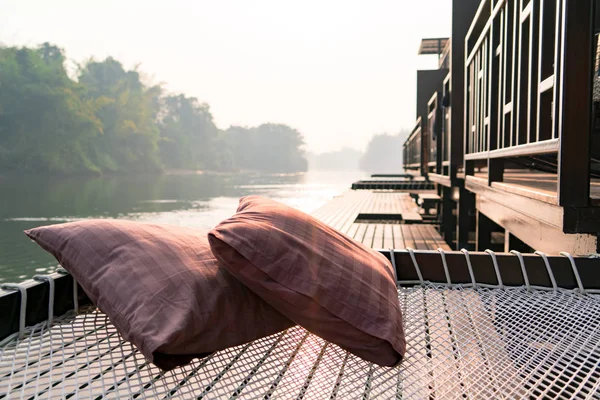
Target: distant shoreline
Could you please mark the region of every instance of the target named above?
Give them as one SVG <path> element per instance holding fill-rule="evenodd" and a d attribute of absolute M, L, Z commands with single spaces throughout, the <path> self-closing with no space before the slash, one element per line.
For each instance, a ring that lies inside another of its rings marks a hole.
<path fill-rule="evenodd" d="M 286 176 L 290 176 L 307 173 L 309 171 L 297 171 L 293 172 L 275 171 L 245 170 L 230 170 L 226 171 L 210 170 L 176 169 L 166 169 L 162 171 L 149 171 L 141 172 L 137 171 L 123 172 L 113 172 L 100 174 L 86 173 L 78 173 L 69 174 L 34 172 L 29 171 L 25 172 L 18 172 L 14 171 L 6 172 L 0 172 L 0 181 L 4 179 L 20 177 L 26 177 L 65 178 L 106 178 L 124 176 L 177 176 L 204 175 L 223 176 L 237 174 L 264 174 Z"/>
<path fill-rule="evenodd" d="M 217 175 L 224 176 L 222 175 L 241 174 L 264 174 L 284 176 L 290 176 L 307 173 L 309 171 L 297 171 L 293 172 L 273 171 L 249 170 L 231 170 L 227 171 L 207 170 L 198 170 L 176 169 L 170 169 L 165 171 L 160 175 Z"/>

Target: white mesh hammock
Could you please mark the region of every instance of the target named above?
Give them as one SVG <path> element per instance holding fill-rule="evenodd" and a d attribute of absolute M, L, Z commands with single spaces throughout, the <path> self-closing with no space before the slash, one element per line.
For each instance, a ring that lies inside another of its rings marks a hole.
<path fill-rule="evenodd" d="M 115 398 L 178 398 L 182 399 L 235 398 L 261 399 L 274 398 L 314 399 L 461 398 L 600 398 L 600 298 L 595 290 L 585 290 L 574 264 L 577 289 L 559 288 L 550 272 L 552 287 L 531 286 L 525 273 L 525 286 L 504 287 L 493 255 L 498 281 L 496 285 L 476 283 L 469 261 L 469 271 L 473 282 L 466 284 L 452 284 L 443 253 L 446 282 L 436 283 L 424 280 L 412 251 L 411 255 L 420 280 L 399 282 L 398 297 L 404 316 L 407 350 L 405 361 L 397 368 L 379 367 L 350 354 L 299 327 L 244 345 L 224 350 L 165 374 L 151 364 L 130 344 L 124 341 L 104 314 L 90 307 L 58 317 L 23 330 L 0 346 L 0 398 L 69 398 L 86 399 Z"/>

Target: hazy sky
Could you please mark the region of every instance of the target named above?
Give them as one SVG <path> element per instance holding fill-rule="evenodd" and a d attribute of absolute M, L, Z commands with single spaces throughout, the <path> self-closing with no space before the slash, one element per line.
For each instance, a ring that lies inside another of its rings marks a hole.
<path fill-rule="evenodd" d="M 65 49 L 69 59 L 80 62 L 92 56 L 100 60 L 111 54 L 129 68 L 137 64 L 156 83 L 162 82 L 168 91 L 181 92 L 209 103 L 218 126 L 224 129 L 233 124 L 250 126 L 266 122 L 287 123 L 305 134 L 308 150 L 319 152 L 335 150 L 343 146 L 363 148 L 372 134 L 410 129 L 415 121 L 415 81 L 417 69 L 436 68 L 436 58 L 416 55 L 421 37 L 449 36 L 451 2 L 440 0 L 363 0 L 305 0 L 299 1 L 277 0 L 144 0 L 0 0 L 0 42 L 6 45 L 36 45 L 47 40 Z"/>

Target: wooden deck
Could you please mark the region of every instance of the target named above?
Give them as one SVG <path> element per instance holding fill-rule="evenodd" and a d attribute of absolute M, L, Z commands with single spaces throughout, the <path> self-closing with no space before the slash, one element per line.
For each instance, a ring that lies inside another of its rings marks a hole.
<path fill-rule="evenodd" d="M 378 249 L 404 249 L 408 247 L 420 250 L 435 250 L 439 248 L 449 251 L 451 250 L 433 225 L 421 223 L 422 218 L 418 211 L 419 208 L 408 193 L 398 192 L 359 191 L 351 190 L 337 197 L 312 214 L 345 234 L 370 247 Z"/>
<path fill-rule="evenodd" d="M 475 248 L 482 251 L 489 246 L 489 235 L 494 229 L 492 222 L 506 231 L 532 249 L 551 254 L 563 251 L 578 255 L 592 254 L 597 252 L 597 225 L 600 221 L 593 204 L 600 199 L 600 187 L 595 180 L 591 184 L 590 207 L 562 207 L 558 204 L 556 175 L 542 172 L 509 170 L 504 173 L 503 182 L 493 182 L 488 186 L 487 172 L 483 171 L 465 177 L 465 188 L 474 195 L 474 205 L 478 214 L 487 217 L 489 221 L 476 227 L 480 241 Z M 508 247 L 512 246 L 509 242 Z"/>
<path fill-rule="evenodd" d="M 529 170 L 509 170 L 504 173 L 503 182 L 493 182 L 491 186 L 495 188 L 501 189 L 506 192 L 520 195 L 555 205 L 558 205 L 557 190 L 558 183 L 556 174 L 542 172 Z M 600 205 L 600 179 L 592 178 L 590 182 L 590 197 L 592 205 Z M 487 172 L 483 171 L 467 178 L 471 180 L 479 180 L 487 182 Z"/>
<path fill-rule="evenodd" d="M 385 190 L 408 191 L 415 193 L 423 193 L 434 192 L 435 187 L 433 183 L 425 180 L 412 180 L 403 178 L 393 179 L 372 179 L 366 180 L 361 180 L 353 183 L 351 188 L 357 190 Z"/>

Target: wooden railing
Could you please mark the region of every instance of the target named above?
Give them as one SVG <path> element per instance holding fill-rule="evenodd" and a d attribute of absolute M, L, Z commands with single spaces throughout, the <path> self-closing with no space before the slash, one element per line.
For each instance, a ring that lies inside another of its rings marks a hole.
<path fill-rule="evenodd" d="M 465 41 L 466 50 L 465 75 L 466 88 L 465 159 L 476 159 L 534 155 L 556 153 L 559 148 L 561 114 L 564 97 L 564 81 L 567 34 L 566 13 L 575 14 L 583 7 L 574 4 L 575 0 L 484 0 L 481 5 Z M 591 15 L 579 15 L 581 25 L 591 24 Z M 582 3 L 591 4 L 591 0 L 578 0 Z M 590 59 L 585 54 L 581 59 Z M 585 42 L 581 50 L 585 53 Z M 582 34 L 571 30 L 574 35 Z"/>
<path fill-rule="evenodd" d="M 405 170 L 418 170 L 422 168 L 422 162 L 425 157 L 422 157 L 423 150 L 422 135 L 421 118 L 418 118 L 414 128 L 404 144 L 403 151 L 403 162 Z"/>
<path fill-rule="evenodd" d="M 589 191 L 589 171 L 591 92 L 593 25 L 593 0 L 483 0 L 465 39 L 465 118 L 464 149 L 467 172 L 469 161 L 485 160 L 496 159 L 515 157 L 551 156 L 549 162 L 553 163 L 559 175 L 579 175 L 578 182 L 581 186 L 573 196 L 563 191 L 568 201 L 582 204 Z M 502 172 L 494 174 L 501 180 Z"/>
<path fill-rule="evenodd" d="M 439 173 L 441 172 L 442 159 L 444 155 L 442 149 L 444 140 L 441 129 L 441 110 L 438 92 L 435 92 L 428 102 L 427 128 L 428 138 L 429 156 L 427 168 L 428 172 Z"/>
<path fill-rule="evenodd" d="M 441 109 L 441 130 L 443 138 L 442 151 L 443 154 L 442 163 L 444 171 L 443 172 L 444 175 L 449 175 L 449 172 L 446 167 L 450 164 L 451 136 L 451 128 L 450 91 L 450 81 L 451 75 L 449 74 L 444 80 L 442 97 L 440 100 L 439 105 Z"/>
<path fill-rule="evenodd" d="M 429 171 L 437 174 L 448 175 L 450 142 L 449 111 L 444 103 L 443 95 L 435 92 L 428 103 L 427 131 L 429 139 L 429 148 L 430 148 L 428 165 Z"/>

